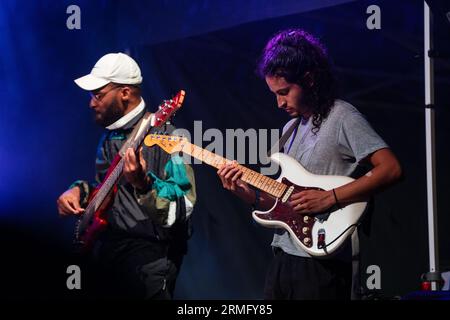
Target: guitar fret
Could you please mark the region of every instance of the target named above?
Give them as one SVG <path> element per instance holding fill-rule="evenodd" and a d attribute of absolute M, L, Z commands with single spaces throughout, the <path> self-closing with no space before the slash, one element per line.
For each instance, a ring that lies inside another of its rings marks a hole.
<path fill-rule="evenodd" d="M 271 180 L 267 179 L 266 180 L 266 189 L 268 193 L 273 194 L 273 186 L 271 182 Z"/>
<path fill-rule="evenodd" d="M 266 177 L 267 192 L 271 194 L 272 195 L 276 195 L 275 189 L 276 190 L 275 184 L 277 182 L 273 180 L 267 177 Z"/>
<path fill-rule="evenodd" d="M 260 176 L 259 183 L 261 191 L 262 190 L 266 192 L 265 185 L 265 176 Z"/>
<path fill-rule="evenodd" d="M 255 177 L 256 175 L 254 171 L 249 170 L 250 174 L 249 175 L 248 182 L 251 183 Z"/>
<path fill-rule="evenodd" d="M 259 174 L 255 172 L 255 174 L 254 172 L 251 180 L 251 184 L 252 182 L 253 184 L 257 182 L 259 178 Z"/>
<path fill-rule="evenodd" d="M 276 184 L 276 188 L 274 192 L 276 193 L 277 197 L 279 197 L 281 187 L 280 183 L 277 182 Z"/>
<path fill-rule="evenodd" d="M 246 183 L 249 179 L 247 178 L 252 175 L 252 171 L 251 170 L 247 170 L 249 169 L 243 167 L 242 169 L 243 171 L 242 180 L 246 181 Z"/>
<path fill-rule="evenodd" d="M 214 156 L 209 150 L 205 150 L 205 162 L 210 165 L 212 165 L 213 162 L 211 161 L 215 158 Z"/>
<path fill-rule="evenodd" d="M 204 162 L 204 156 L 203 151 L 202 149 L 198 149 L 198 156 L 201 161 Z"/>
<path fill-rule="evenodd" d="M 204 163 L 209 164 L 208 158 L 209 159 L 208 151 L 204 149 L 202 151 L 202 158 Z"/>
<path fill-rule="evenodd" d="M 203 162 L 203 159 L 201 153 L 202 153 L 200 148 L 194 148 L 194 150 L 193 154 L 195 157 Z"/>
<path fill-rule="evenodd" d="M 257 177 L 257 183 L 259 188 L 265 191 L 264 188 L 264 176 L 258 174 Z"/>
<path fill-rule="evenodd" d="M 276 183 L 275 181 L 271 181 L 270 184 L 271 192 L 272 194 L 276 193 L 276 189 L 277 189 Z"/>
<path fill-rule="evenodd" d="M 279 183 L 277 183 L 276 190 L 277 197 L 280 197 L 281 196 L 280 192 L 281 194 L 282 185 Z"/>
<path fill-rule="evenodd" d="M 266 178 L 266 184 L 267 192 L 271 194 L 273 193 L 273 184 L 272 186 L 271 180 L 267 180 Z"/>
<path fill-rule="evenodd" d="M 248 183 L 254 185 L 253 180 L 255 176 L 255 172 L 251 170 L 248 170 L 245 174 L 245 181 Z"/>
<path fill-rule="evenodd" d="M 217 168 L 222 165 L 223 162 L 224 164 L 223 158 L 217 155 L 215 155 L 214 166 Z"/>
<path fill-rule="evenodd" d="M 276 184 L 276 189 L 275 194 L 276 192 L 277 197 L 280 197 L 280 190 L 282 189 L 282 185 L 278 182 Z"/>
<path fill-rule="evenodd" d="M 267 178 L 264 176 L 262 176 L 261 179 L 261 187 L 262 187 L 265 192 L 267 187 L 266 185 L 267 183 Z"/>
<path fill-rule="evenodd" d="M 114 184 L 116 183 L 122 171 L 124 159 L 121 159 L 116 166 L 112 171 L 108 177 L 104 182 L 101 189 L 100 190 L 96 195 L 93 200 L 93 201 L 95 205 L 95 210 L 99 209 L 98 208 L 104 200 Z"/>

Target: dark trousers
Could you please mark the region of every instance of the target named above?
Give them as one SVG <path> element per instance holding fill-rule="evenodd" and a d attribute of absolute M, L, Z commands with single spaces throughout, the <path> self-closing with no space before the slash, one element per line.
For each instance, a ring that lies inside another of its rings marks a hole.
<path fill-rule="evenodd" d="M 155 242 L 140 238 L 126 238 L 111 236 L 110 235 L 101 239 L 95 249 L 92 261 L 90 265 L 90 287 L 94 297 L 98 298 L 115 299 L 142 299 L 163 300 L 172 299 L 176 280 L 183 258 L 183 256 L 169 256 L 168 244 Z"/>
<path fill-rule="evenodd" d="M 274 248 L 274 257 L 269 267 L 266 278 L 264 293 L 264 298 L 268 300 L 280 299 L 287 300 L 336 300 L 344 299 L 349 300 L 351 296 L 352 269 L 351 262 L 337 259 L 326 259 L 308 258 L 291 255 L 286 253 L 279 248 Z"/>

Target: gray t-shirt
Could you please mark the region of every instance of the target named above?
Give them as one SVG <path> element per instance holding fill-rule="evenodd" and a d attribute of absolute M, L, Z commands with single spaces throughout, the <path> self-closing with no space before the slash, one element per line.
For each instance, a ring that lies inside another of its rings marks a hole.
<path fill-rule="evenodd" d="M 316 135 L 312 132 L 312 116 L 308 119 L 301 119 L 294 140 L 292 135 L 287 141 L 284 147 L 284 152 L 297 160 L 305 169 L 314 174 L 325 175 L 338 175 L 358 178 L 362 173 L 360 161 L 372 153 L 388 146 L 374 130 L 358 110 L 350 104 L 341 100 L 336 100 L 328 116 L 322 123 L 320 129 Z M 283 229 L 277 229 L 272 242 L 272 246 L 279 247 L 287 253 L 298 256 L 311 257 L 306 252 L 294 244 L 289 233 Z M 283 133 L 288 129 L 295 119 L 291 119 L 283 128 Z"/>

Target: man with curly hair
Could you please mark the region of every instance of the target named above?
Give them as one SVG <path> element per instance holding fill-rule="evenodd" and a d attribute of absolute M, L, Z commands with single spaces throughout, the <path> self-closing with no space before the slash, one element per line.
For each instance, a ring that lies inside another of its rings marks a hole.
<path fill-rule="evenodd" d="M 297 120 L 298 124 L 284 146 L 284 152 L 294 158 L 311 173 L 321 175 L 340 175 L 355 178 L 352 182 L 335 189 L 326 191 L 308 190 L 295 193 L 290 197 L 290 204 L 298 215 L 313 215 L 325 211 L 335 205 L 343 206 L 354 202 L 365 201 L 375 193 L 396 182 L 402 175 L 401 167 L 396 157 L 386 144 L 354 106 L 336 97 L 335 84 L 330 62 L 324 47 L 314 36 L 300 29 L 290 29 L 279 32 L 270 39 L 262 52 L 257 71 L 261 78 L 265 79 L 269 89 L 275 94 L 278 107 L 288 113 L 293 119 L 284 126 L 283 133 Z M 349 239 L 338 254 L 327 259 L 319 259 L 312 257 L 294 243 L 289 233 L 283 229 L 276 229 L 272 244 L 274 257 L 267 274 L 264 295 L 265 299 L 350 299 L 352 292 L 352 250 Z M 261 210 L 268 210 L 274 205 L 274 199 L 266 193 L 257 192 L 240 179 L 243 173 L 235 164 L 220 167 L 218 174 L 224 187 L 232 192 L 246 202 Z"/>

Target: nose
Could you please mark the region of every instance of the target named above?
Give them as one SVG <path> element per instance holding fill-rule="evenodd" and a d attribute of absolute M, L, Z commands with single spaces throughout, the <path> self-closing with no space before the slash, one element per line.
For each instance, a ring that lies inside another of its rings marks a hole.
<path fill-rule="evenodd" d="M 277 96 L 277 102 L 278 108 L 284 109 L 286 106 L 286 102 L 285 98 L 281 96 Z"/>
<path fill-rule="evenodd" d="M 95 98 L 92 97 L 90 100 L 89 104 L 90 108 L 94 109 L 97 105 L 97 103 L 95 99 Z"/>

